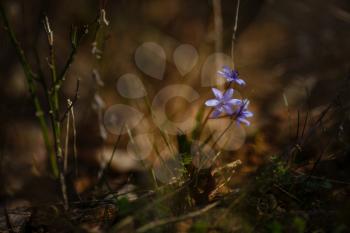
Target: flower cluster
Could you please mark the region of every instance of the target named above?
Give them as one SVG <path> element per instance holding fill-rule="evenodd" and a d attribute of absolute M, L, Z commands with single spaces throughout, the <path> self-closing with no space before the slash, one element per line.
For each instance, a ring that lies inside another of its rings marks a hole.
<path fill-rule="evenodd" d="M 214 108 L 210 118 L 217 118 L 224 113 L 226 115 L 235 119 L 238 124 L 243 123 L 249 126 L 250 122 L 246 119 L 253 116 L 252 112 L 248 111 L 249 100 L 245 99 L 241 100 L 232 98 L 233 97 L 234 89 L 232 88 L 228 88 L 223 92 L 222 92 L 216 88 L 212 88 L 212 91 L 215 97 L 214 99 L 210 99 L 205 102 L 206 106 Z M 244 80 L 240 79 L 239 76 L 238 71 L 225 66 L 217 73 L 221 76 L 226 79 L 229 84 L 233 83 L 237 83 L 237 84 L 242 86 L 246 84 Z"/>

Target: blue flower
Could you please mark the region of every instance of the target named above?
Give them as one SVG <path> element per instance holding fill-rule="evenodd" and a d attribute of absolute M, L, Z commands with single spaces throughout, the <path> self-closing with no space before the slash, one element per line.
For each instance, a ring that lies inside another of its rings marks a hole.
<path fill-rule="evenodd" d="M 229 82 L 235 82 L 239 85 L 244 85 L 246 84 L 244 80 L 240 79 L 239 76 L 238 71 L 230 68 L 231 67 L 225 66 L 221 69 L 223 70 L 218 71 L 218 74 L 223 77 Z"/>
<path fill-rule="evenodd" d="M 236 112 L 235 113 L 235 117 L 238 124 L 243 123 L 247 125 L 248 127 L 250 124 L 250 123 L 246 118 L 252 117 L 253 115 L 253 113 L 249 111 L 248 110 L 249 100 L 245 99 L 246 100 L 241 101 L 240 105 Z"/>
<path fill-rule="evenodd" d="M 219 90 L 215 88 L 212 88 L 212 91 L 215 97 L 215 99 L 210 99 L 205 102 L 205 105 L 210 107 L 214 107 L 214 110 L 211 116 L 213 118 L 217 118 L 221 113 L 225 112 L 229 115 L 231 115 L 234 113 L 233 106 L 235 105 L 239 105 L 242 101 L 237 99 L 232 99 L 232 98 L 234 91 L 231 87 L 224 93 L 223 93 Z"/>

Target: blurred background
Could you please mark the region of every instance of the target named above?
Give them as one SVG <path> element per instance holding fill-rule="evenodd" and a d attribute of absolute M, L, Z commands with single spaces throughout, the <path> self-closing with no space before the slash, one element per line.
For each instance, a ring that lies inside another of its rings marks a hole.
<path fill-rule="evenodd" d="M 6 13 L 34 71 L 40 66 L 45 74 L 49 74 L 47 58 L 49 53 L 46 34 L 42 23 L 43 15 L 48 15 L 54 35 L 58 70 L 63 69 L 70 52 L 70 33 L 72 24 L 80 28 L 95 21 L 101 8 L 105 9 L 108 23 L 102 32 L 101 59 L 96 59 L 93 42 L 97 40 L 90 33 L 84 38 L 64 83 L 62 99 L 73 99 L 76 91 L 76 79 L 80 80 L 79 98 L 75 107 L 76 119 L 79 175 L 73 184 L 80 194 L 89 189 L 97 178 L 100 167 L 112 150 L 116 137 L 103 122 L 103 114 L 113 105 L 121 103 L 145 110 L 144 100 L 127 98 L 118 91 L 117 82 L 125 73 L 138 76 L 150 100 L 167 85 L 186 84 L 195 89 L 200 95 L 199 99 L 190 104 L 181 98 L 170 101 L 167 106 L 168 114 L 178 120 L 184 118 L 183 112 L 193 117 L 196 111 L 211 94 L 210 85 L 203 85 L 202 80 L 208 76 L 216 78 L 215 73 L 217 66 L 208 57 L 216 52 L 231 56 L 231 41 L 235 17 L 236 1 L 228 0 L 130 0 L 89 1 L 3 0 Z M 311 119 L 321 113 L 334 98 L 348 76 L 350 47 L 350 2 L 346 0 L 286 0 L 282 1 L 268 0 L 242 0 L 239 13 L 237 38 L 234 51 L 235 65 L 248 85 L 239 92 L 252 101 L 250 107 L 254 114 L 251 127 L 244 130 L 247 136 L 244 145 L 227 154 L 231 158 L 243 160 L 242 177 L 254 171 L 271 155 L 281 150 L 293 140 L 299 123 L 307 117 Z M 59 200 L 57 193 L 59 189 L 48 176 L 48 163 L 44 144 L 29 94 L 25 76 L 5 30 L 0 28 L 0 109 L 1 197 L 14 201 L 14 205 L 28 205 L 32 203 Z M 144 42 L 154 42 L 163 49 L 165 57 L 155 64 L 165 71 L 160 73 L 160 78 L 155 78 L 144 72 L 135 62 L 135 52 Z M 127 182 L 129 173 L 141 170 L 139 164 L 127 156 L 123 156 L 128 137 L 123 135 L 119 160 L 113 161 L 112 169 L 115 175 L 117 186 Z M 197 50 L 198 57 L 191 70 L 185 74 L 178 69 L 173 57 L 174 52 L 181 44 L 188 44 Z M 139 130 L 151 129 L 155 126 L 143 123 Z M 100 86 L 96 80 L 97 75 L 104 84 Z M 16 204 L 14 200 L 22 202 Z"/>

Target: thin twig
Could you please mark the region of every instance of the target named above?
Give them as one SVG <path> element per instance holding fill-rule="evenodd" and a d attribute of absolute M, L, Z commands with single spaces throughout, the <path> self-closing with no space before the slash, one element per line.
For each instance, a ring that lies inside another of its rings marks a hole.
<path fill-rule="evenodd" d="M 73 135 L 73 150 L 74 166 L 75 175 L 77 178 L 78 174 L 77 157 L 77 137 L 76 128 L 75 117 L 74 110 L 74 106 L 73 104 L 70 110 L 71 114 L 70 114 L 72 118 Z"/>
<path fill-rule="evenodd" d="M 326 107 L 327 108 L 323 110 L 314 124 L 313 127 L 310 128 L 306 134 L 303 140 L 300 144 L 302 145 L 305 144 L 307 139 L 311 137 L 315 130 L 319 128 L 322 123 L 323 120 L 328 113 L 333 107 L 334 105 L 334 101 L 333 101 Z"/>
<path fill-rule="evenodd" d="M 300 202 L 302 201 L 295 196 L 280 186 L 276 184 L 273 185 L 273 186 L 286 195 L 290 198 L 298 202 L 298 203 L 302 203 Z"/>
<path fill-rule="evenodd" d="M 235 47 L 236 37 L 238 26 L 239 12 L 240 4 L 240 0 L 237 0 L 235 16 L 234 20 L 234 24 L 232 37 L 231 46 L 231 52 L 232 62 L 233 68 L 235 68 L 234 51 Z"/>
<path fill-rule="evenodd" d="M 70 122 L 70 118 L 69 114 L 67 115 L 66 130 L 65 144 L 64 155 L 64 173 L 67 174 L 68 160 L 68 152 L 69 136 L 69 130 Z M 72 104 L 72 103 L 69 98 L 67 101 L 68 106 Z"/>
<path fill-rule="evenodd" d="M 113 148 L 112 153 L 108 161 L 106 166 L 102 167 L 102 171 L 98 173 L 100 173 L 101 174 L 98 182 L 96 183 L 100 183 L 105 177 L 107 172 L 110 171 L 111 165 L 112 163 L 117 149 L 122 135 L 122 131 L 124 130 L 124 124 L 123 127 L 121 127 L 119 134 Z"/>
<path fill-rule="evenodd" d="M 332 141 L 332 139 L 330 139 L 324 147 L 322 151 L 316 161 L 313 165 L 313 166 L 305 182 L 306 184 L 308 180 L 309 180 L 311 176 L 313 176 L 316 169 L 318 165 L 322 159 L 323 156 L 326 151 L 330 145 Z"/>
<path fill-rule="evenodd" d="M 235 200 L 231 201 L 227 208 L 224 210 L 212 225 L 214 227 L 216 227 L 222 219 L 226 220 L 227 219 L 227 215 L 232 211 L 232 207 L 233 208 L 241 202 L 241 200 L 245 198 L 247 194 L 239 192 L 241 193 Z M 236 194 L 238 192 L 236 192 L 232 194 Z"/>
<path fill-rule="evenodd" d="M 222 137 L 229 129 L 235 121 L 235 119 L 232 119 L 230 123 L 229 124 L 219 136 L 215 141 L 216 142 L 214 142 L 212 147 L 215 147 L 218 142 Z"/>
<path fill-rule="evenodd" d="M 146 232 L 150 230 L 167 224 L 174 223 L 188 219 L 196 218 L 197 217 L 207 212 L 218 205 L 219 203 L 220 202 L 215 202 L 203 208 L 193 212 L 183 215 L 175 217 L 171 217 L 158 220 L 151 222 L 142 226 L 136 230 L 137 233 L 141 233 Z"/>
<path fill-rule="evenodd" d="M 311 179 L 315 179 L 319 180 L 328 181 L 328 182 L 337 184 L 350 185 L 350 182 L 338 180 L 326 178 L 324 177 L 315 176 L 306 174 L 299 171 L 296 171 L 294 172 L 301 176 L 307 176 Z"/>
<path fill-rule="evenodd" d="M 304 122 L 303 127 L 300 138 L 302 139 L 304 135 L 306 127 L 308 122 L 309 114 L 309 108 L 306 113 L 305 119 Z"/>
<path fill-rule="evenodd" d="M 72 101 L 69 102 L 71 103 L 69 103 L 67 108 L 60 119 L 60 122 L 63 122 L 67 117 L 67 116 L 71 110 L 78 100 L 79 98 L 79 91 L 80 85 L 80 81 L 78 78 L 76 85 L 75 95 Z"/>
<path fill-rule="evenodd" d="M 306 128 L 308 121 L 310 110 L 311 109 L 310 104 L 310 94 L 308 89 L 305 85 L 306 100 L 307 108 L 307 110 L 304 122 L 303 127 L 301 134 L 301 137 L 299 138 L 303 139 L 303 138 Z"/>

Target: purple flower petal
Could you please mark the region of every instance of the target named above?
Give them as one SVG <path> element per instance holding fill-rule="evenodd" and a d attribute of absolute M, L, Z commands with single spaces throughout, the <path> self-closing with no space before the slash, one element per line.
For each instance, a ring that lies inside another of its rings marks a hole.
<path fill-rule="evenodd" d="M 223 71 L 218 71 L 217 74 L 224 77 L 226 76 L 226 73 Z"/>
<path fill-rule="evenodd" d="M 246 83 L 244 80 L 240 79 L 236 79 L 236 83 L 240 85 L 245 85 Z"/>
<path fill-rule="evenodd" d="M 231 99 L 234 92 L 235 91 L 231 88 L 230 88 L 224 93 L 223 98 L 226 102 L 227 101 Z"/>
<path fill-rule="evenodd" d="M 217 118 L 221 113 L 222 112 L 218 110 L 214 110 L 212 114 L 211 113 L 211 118 Z"/>
<path fill-rule="evenodd" d="M 245 81 L 239 78 L 239 74 L 237 70 L 231 69 L 230 67 L 226 66 L 224 66 L 219 72 L 218 70 L 218 74 L 223 77 L 229 82 L 235 82 L 239 85 L 244 85 L 246 84 Z"/>
<path fill-rule="evenodd" d="M 248 126 L 250 126 L 250 122 L 247 120 L 242 118 L 238 118 L 240 119 L 237 119 L 237 123 L 243 123 L 247 125 Z"/>
<path fill-rule="evenodd" d="M 234 111 L 231 106 L 227 105 L 224 105 L 223 107 L 225 111 L 228 115 L 231 115 L 235 112 Z"/>
<path fill-rule="evenodd" d="M 234 105 L 241 105 L 242 101 L 238 99 L 232 99 L 226 102 L 229 104 Z"/>
<path fill-rule="evenodd" d="M 215 88 L 212 88 L 212 91 L 216 98 L 218 99 L 222 99 L 223 97 L 223 95 L 221 91 Z"/>
<path fill-rule="evenodd" d="M 253 113 L 249 111 L 245 111 L 244 114 L 245 117 L 252 117 L 253 115 Z"/>
<path fill-rule="evenodd" d="M 236 112 L 236 120 L 238 124 L 242 123 L 247 125 L 248 127 L 250 124 L 250 123 L 246 118 L 254 116 L 253 115 L 253 113 L 249 111 L 248 110 L 247 108 L 249 104 L 249 100 L 245 99 L 241 102 L 239 109 Z"/>
<path fill-rule="evenodd" d="M 216 99 L 209 99 L 211 100 L 207 100 L 205 103 L 205 105 L 210 107 L 215 106 L 217 106 L 220 102 Z"/>

